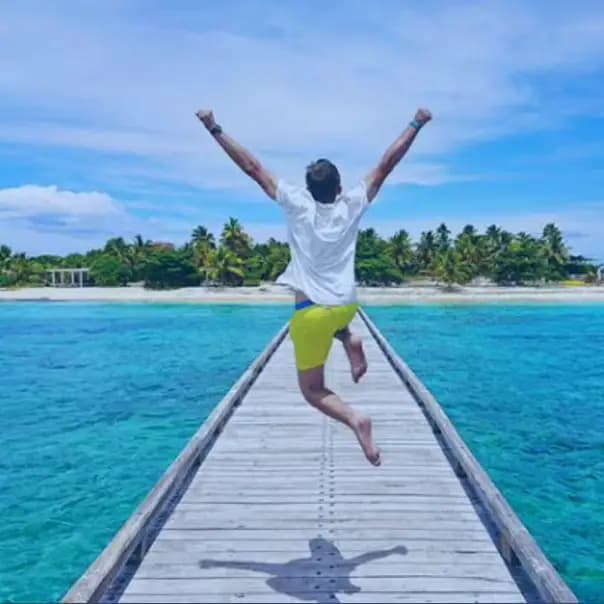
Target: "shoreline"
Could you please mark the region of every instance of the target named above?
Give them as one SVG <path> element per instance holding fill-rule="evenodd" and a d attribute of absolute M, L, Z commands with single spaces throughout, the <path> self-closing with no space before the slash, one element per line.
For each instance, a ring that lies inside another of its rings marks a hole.
<path fill-rule="evenodd" d="M 194 287 L 171 290 L 146 290 L 141 287 L 115 287 L 55 288 L 47 287 L 0 290 L 0 301 L 49 302 L 128 302 L 215 304 L 293 304 L 293 295 L 287 288 L 273 285 L 255 287 L 220 287 L 216 288 Z M 358 303 L 366 305 L 445 304 L 471 304 L 527 302 L 544 303 L 604 303 L 604 286 L 590 286 L 508 287 L 486 286 L 463 287 L 451 293 L 433 286 L 410 285 L 401 287 L 358 287 Z"/>

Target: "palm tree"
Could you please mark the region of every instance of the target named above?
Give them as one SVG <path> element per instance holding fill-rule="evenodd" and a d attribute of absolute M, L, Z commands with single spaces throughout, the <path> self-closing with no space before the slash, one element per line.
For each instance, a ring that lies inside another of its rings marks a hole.
<path fill-rule="evenodd" d="M 553 223 L 549 223 L 544 227 L 541 240 L 545 258 L 547 265 L 547 272 L 546 277 L 550 280 L 561 280 L 564 276 L 564 268 L 567 264 L 569 259 L 569 253 L 567 248 L 564 243 L 564 239 L 562 234 L 558 227 Z"/>
<path fill-rule="evenodd" d="M 248 257 L 251 247 L 251 238 L 244 231 L 240 223 L 237 219 L 231 217 L 225 225 L 224 225 L 220 240 L 221 245 L 235 254 L 242 257 Z"/>
<path fill-rule="evenodd" d="M 479 270 L 480 273 L 486 276 L 493 277 L 495 270 L 496 259 L 501 250 L 502 241 L 501 240 L 501 229 L 493 223 L 487 228 L 482 240 L 482 255 Z"/>
<path fill-rule="evenodd" d="M 437 255 L 434 267 L 434 274 L 437 279 L 445 284 L 445 288 L 449 290 L 453 289 L 454 284 L 466 284 L 470 277 L 468 266 L 462 262 L 457 252 L 451 248 Z"/>
<path fill-rule="evenodd" d="M 128 249 L 128 245 L 122 237 L 116 237 L 108 240 L 105 245 L 104 251 L 109 254 L 113 255 L 119 259 L 124 259 L 127 255 Z"/>
<path fill-rule="evenodd" d="M 244 277 L 243 260 L 236 255 L 230 250 L 222 246 L 216 250 L 212 250 L 208 258 L 208 262 L 205 271 L 205 275 L 209 280 L 231 285 L 236 285 L 241 283 Z"/>
<path fill-rule="evenodd" d="M 374 229 L 370 227 L 370 228 L 360 230 L 358 235 L 356 252 L 358 258 L 364 258 L 369 257 L 373 258 L 380 254 L 385 249 L 386 245 L 384 241 Z"/>
<path fill-rule="evenodd" d="M 202 283 L 211 280 L 211 274 L 213 274 L 213 262 L 215 261 L 216 249 L 200 243 L 193 248 L 193 257 L 196 265 L 202 278 Z"/>
<path fill-rule="evenodd" d="M 413 252 L 411 240 L 408 233 L 404 230 L 400 230 L 389 240 L 389 251 L 397 267 L 402 275 L 409 271 L 413 260 Z"/>
<path fill-rule="evenodd" d="M 436 245 L 439 252 L 444 252 L 449 249 L 451 244 L 450 239 L 450 231 L 445 223 L 441 223 L 436 231 Z"/>
<path fill-rule="evenodd" d="M 512 242 L 514 238 L 514 235 L 508 231 L 502 230 L 501 229 L 499 236 L 500 243 L 500 247 L 504 248 L 509 247 L 509 246 Z"/>
<path fill-rule="evenodd" d="M 11 256 L 12 256 L 12 251 L 10 247 L 6 245 L 0 245 L 0 272 L 5 271 L 3 270 L 8 270 Z"/>
<path fill-rule="evenodd" d="M 114 257 L 122 264 L 127 266 L 129 271 L 128 281 L 137 277 L 137 267 L 138 253 L 134 245 L 132 246 L 126 243 L 122 237 L 116 237 L 108 240 L 105 245 L 104 252 L 109 255 Z"/>
<path fill-rule="evenodd" d="M 193 231 L 191 236 L 191 240 L 194 246 L 202 245 L 208 248 L 215 249 L 215 240 L 214 236 L 206 227 L 199 225 Z"/>
<path fill-rule="evenodd" d="M 501 229 L 494 224 L 491 224 L 487 229 L 485 234 L 487 238 L 488 239 L 496 243 L 499 243 L 500 239 Z"/>
<path fill-rule="evenodd" d="M 27 283 L 32 275 L 32 268 L 25 254 L 23 252 L 18 254 L 14 254 L 11 258 L 9 266 L 9 272 L 14 282 L 18 284 L 23 284 Z"/>
<path fill-rule="evenodd" d="M 143 278 L 144 266 L 145 260 L 149 251 L 151 250 L 152 244 L 151 240 L 146 240 L 139 234 L 137 233 L 131 246 L 129 246 L 128 251 L 124 254 L 123 258 L 130 267 L 132 274 L 132 280 L 137 281 Z"/>
<path fill-rule="evenodd" d="M 208 280 L 208 273 L 210 266 L 210 258 L 213 252 L 216 248 L 214 235 L 203 226 L 199 225 L 193 231 L 191 237 L 191 243 L 194 260 L 204 281 Z"/>
<path fill-rule="evenodd" d="M 136 235 L 134 239 L 133 246 L 135 250 L 144 250 L 150 247 L 151 245 L 151 241 L 149 240 L 144 240 L 142 236 L 140 234 Z"/>
<path fill-rule="evenodd" d="M 515 239 L 520 245 L 525 246 L 529 245 L 535 242 L 536 241 L 534 237 L 526 232 L 522 231 L 518 233 L 517 234 L 515 238 Z"/>
<path fill-rule="evenodd" d="M 457 237 L 455 243 L 455 249 L 459 256 L 460 262 L 466 265 L 472 278 L 478 276 L 481 272 L 481 265 L 484 257 L 481 239 L 473 225 L 466 225 L 462 231 Z"/>
<path fill-rule="evenodd" d="M 420 240 L 416 248 L 416 263 L 419 271 L 425 273 L 429 273 L 432 268 L 436 254 L 437 249 L 433 231 L 429 230 L 421 233 Z"/>

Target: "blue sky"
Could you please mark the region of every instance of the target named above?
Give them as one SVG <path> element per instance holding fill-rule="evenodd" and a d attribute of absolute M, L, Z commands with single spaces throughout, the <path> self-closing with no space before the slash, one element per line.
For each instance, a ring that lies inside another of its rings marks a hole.
<path fill-rule="evenodd" d="M 434 117 L 364 220 L 385 236 L 403 227 L 414 236 L 444 220 L 456 231 L 469 222 L 482 229 L 492 223 L 537 234 L 551 220 L 562 228 L 575 252 L 604 259 L 604 2 L 409 2 L 367 1 L 305 2 L 110 0 L 99 2 L 22 2 L 3 5 L 0 29 L 0 242 L 29 253 L 84 251 L 118 235 L 184 242 L 197 223 L 218 232 L 229 215 L 237 216 L 257 241 L 286 235 L 280 210 L 237 170 L 194 119 L 194 110 L 210 106 L 225 129 L 256 153 L 272 172 L 302 184 L 305 164 L 322 155 L 339 164 L 345 183 L 351 186 L 368 171 L 421 105 L 431 107 Z"/>

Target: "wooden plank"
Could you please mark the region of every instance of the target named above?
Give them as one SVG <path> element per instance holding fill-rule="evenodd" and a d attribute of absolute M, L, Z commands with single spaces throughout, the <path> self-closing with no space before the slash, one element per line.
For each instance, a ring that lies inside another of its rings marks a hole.
<path fill-rule="evenodd" d="M 200 558 L 192 562 L 182 556 L 168 557 L 164 554 L 154 554 L 148 556 L 147 564 L 135 575 L 137 579 L 173 580 L 180 579 L 210 580 L 217 579 L 258 579 L 258 573 L 269 577 L 277 576 L 287 579 L 312 579 L 329 577 L 359 579 L 399 578 L 404 579 L 432 579 L 437 575 L 444 579 L 476 579 L 481 582 L 497 583 L 515 591 L 516 584 L 499 561 L 489 564 L 482 564 L 474 559 L 470 564 L 459 565 L 452 554 L 448 562 L 439 562 L 429 559 L 411 564 L 405 560 L 404 568 L 395 558 L 378 562 L 369 562 L 355 567 L 354 562 L 325 566 L 319 562 L 294 561 L 290 559 L 283 562 L 266 561 L 262 555 L 249 559 L 242 557 L 238 560 L 226 560 L 221 556 Z"/>
<path fill-rule="evenodd" d="M 386 504 L 380 506 L 380 516 L 385 517 L 393 516 L 400 519 L 402 511 L 412 516 L 430 517 L 435 516 L 442 519 L 450 519 L 453 513 L 457 517 L 476 517 L 476 513 L 472 505 L 467 502 L 452 504 L 436 499 L 429 510 L 420 505 Z M 261 518 L 265 516 L 274 517 L 275 511 L 273 505 L 248 503 L 244 508 L 239 502 L 223 503 L 218 511 L 226 517 L 232 517 L 236 514 L 238 518 Z M 375 512 L 370 509 L 364 509 L 356 503 L 350 504 L 343 504 L 339 502 L 324 503 L 325 509 L 337 512 L 340 518 L 346 518 L 349 513 L 359 520 L 374 520 Z M 315 501 L 280 503 L 279 514 L 284 516 L 299 515 L 305 516 L 316 512 L 317 508 L 321 509 L 323 505 Z M 216 513 L 217 506 L 204 501 L 198 502 L 188 499 L 178 504 L 175 511 L 188 511 L 192 510 L 205 515 Z"/>
<path fill-rule="evenodd" d="M 501 556 L 493 547 L 490 551 L 466 551 L 461 553 L 457 551 L 414 547 L 410 548 L 404 547 L 405 567 L 433 563 L 437 565 L 458 566 L 459 568 L 496 565 L 501 569 Z M 224 561 L 261 560 L 273 563 L 285 563 L 297 558 L 308 556 L 310 549 L 303 544 L 296 549 L 292 546 L 288 549 L 270 549 L 260 543 L 259 549 L 247 551 L 236 550 L 224 543 L 225 547 L 207 553 L 203 550 L 203 555 Z M 180 541 L 168 541 L 158 540 L 153 549 L 147 553 L 146 560 L 152 562 L 194 564 L 201 560 L 200 551 L 203 542 L 190 540 Z M 355 542 L 343 542 L 338 548 L 345 559 L 367 551 L 355 546 Z M 393 556 L 384 559 L 381 564 L 400 568 L 400 561 L 398 557 Z M 337 568 L 345 563 L 337 561 L 329 564 Z M 315 561 L 303 561 L 301 566 L 314 565 Z M 380 549 L 386 551 L 393 548 L 384 547 Z"/>
<path fill-rule="evenodd" d="M 468 540 L 492 544 L 492 540 L 483 528 L 472 530 L 461 527 L 454 529 L 438 529 L 418 527 L 394 528 L 358 528 L 353 532 L 348 528 L 331 528 L 324 523 L 322 531 L 314 527 L 238 529 L 198 529 L 187 526 L 183 528 L 166 524 L 161 534 L 164 539 L 179 539 L 194 538 L 198 540 L 228 539 L 235 543 L 240 540 L 261 542 L 268 539 L 279 540 L 286 542 L 296 541 L 307 542 L 322 533 L 328 535 L 330 540 L 348 537 L 353 533 L 355 539 L 372 543 L 396 540 L 399 544 L 407 540 L 414 539 L 441 543 Z"/>
<path fill-rule="evenodd" d="M 235 593 L 260 594 L 275 591 L 286 593 L 309 591 L 316 593 L 337 593 L 342 591 L 342 582 L 335 578 L 295 577 L 278 578 L 276 587 L 267 584 L 266 575 L 254 577 L 237 578 L 235 582 L 228 578 L 217 578 L 133 579 L 128 588 L 128 594 L 162 595 L 209 594 L 215 595 Z M 353 582 L 363 591 L 387 594 L 409 591 L 414 592 L 464 592 L 486 593 L 493 592 L 518 594 L 516 585 L 507 581 L 473 577 L 411 576 L 399 576 L 389 577 L 354 577 Z"/>
<path fill-rule="evenodd" d="M 337 598 L 331 599 L 328 593 L 326 599 L 320 598 L 320 602 L 335 602 L 359 604 L 373 604 L 386 601 L 404 604 L 419 604 L 423 603 L 442 604 L 468 604 L 468 602 L 486 604 L 512 604 L 525 602 L 521 595 L 505 592 L 491 592 L 487 593 L 469 592 L 427 592 L 423 590 L 419 592 L 403 592 L 388 594 L 388 601 L 383 592 L 371 592 L 365 591 L 353 594 L 338 593 Z M 289 595 L 273 592 L 247 594 L 243 592 L 236 592 L 232 594 L 214 594 L 202 593 L 191 595 L 155 595 L 145 594 L 125 595 L 121 602 L 128 604 L 198 604 L 202 602 L 211 602 L 217 604 L 233 604 L 238 602 L 256 604 L 284 604 L 306 602 L 317 602 L 316 592 L 307 591 Z"/>
<path fill-rule="evenodd" d="M 469 554 L 495 554 L 501 564 L 501 557 L 492 541 L 482 534 L 476 538 L 464 535 L 446 539 L 441 535 L 434 535 L 428 532 L 423 534 L 419 533 L 404 535 L 404 542 L 400 536 L 387 535 L 364 539 L 351 537 L 350 531 L 329 536 L 329 543 L 340 550 L 343 555 L 361 554 L 370 551 L 383 550 L 404 545 L 409 551 L 435 553 L 441 552 L 453 554 L 462 560 Z M 292 558 L 309 553 L 309 540 L 302 537 L 279 539 L 275 533 L 266 535 L 260 539 L 246 539 L 244 535 L 237 539 L 225 540 L 220 534 L 208 537 L 205 533 L 186 531 L 163 531 L 150 549 L 148 554 L 158 551 L 187 551 L 193 555 L 213 554 L 226 552 L 246 554 L 252 552 L 293 552 Z M 306 533 L 307 537 L 312 538 L 310 534 Z"/>

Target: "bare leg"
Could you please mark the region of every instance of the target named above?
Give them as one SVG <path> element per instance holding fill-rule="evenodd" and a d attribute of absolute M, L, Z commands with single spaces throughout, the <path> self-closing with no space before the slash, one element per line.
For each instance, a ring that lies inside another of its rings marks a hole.
<path fill-rule="evenodd" d="M 351 428 L 357 438 L 366 457 L 372 464 L 377 466 L 381 463 L 379 450 L 374 443 L 372 435 L 371 419 L 355 412 L 351 406 L 345 403 L 333 392 L 324 386 L 324 368 L 323 366 L 298 372 L 299 382 L 302 393 L 307 401 L 313 406 L 330 417 L 337 420 Z"/>
<path fill-rule="evenodd" d="M 361 337 L 351 333 L 349 326 L 333 334 L 335 338 L 342 342 L 351 366 L 351 372 L 353 381 L 357 383 L 367 370 L 367 361 L 364 352 Z"/>

